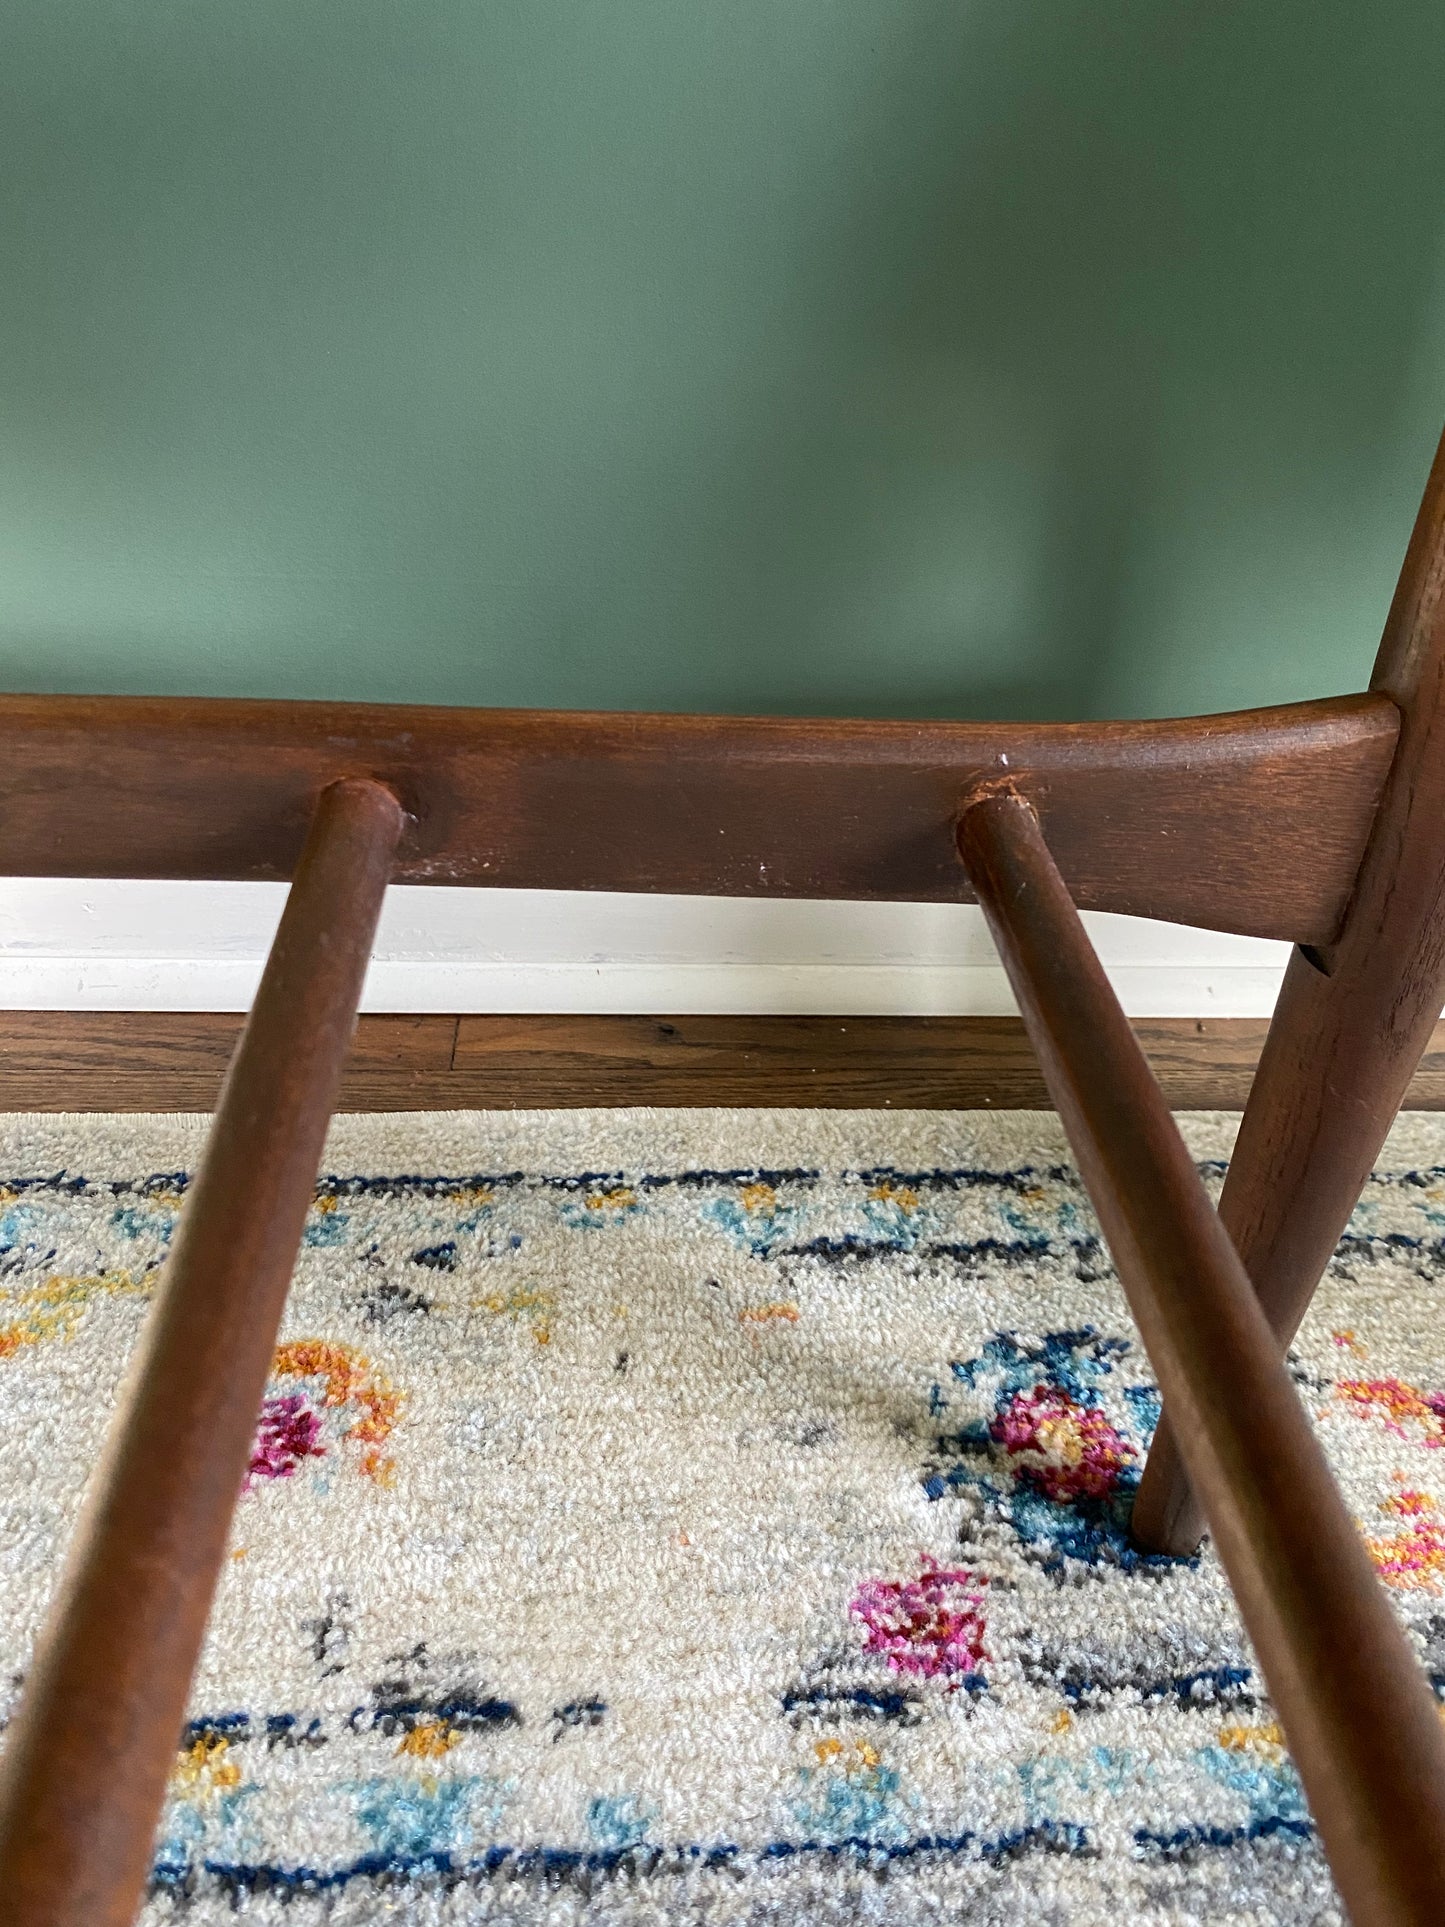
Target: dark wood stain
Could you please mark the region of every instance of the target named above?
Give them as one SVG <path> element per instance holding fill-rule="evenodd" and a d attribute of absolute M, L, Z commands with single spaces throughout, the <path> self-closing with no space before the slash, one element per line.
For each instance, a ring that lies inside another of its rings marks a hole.
<path fill-rule="evenodd" d="M 1439 1058 L 1419 1072 L 1445 997 L 1445 452 L 1441 445 L 1367 694 L 1187 721 L 1044 726 L 738 719 L 86 697 L 0 698 L 0 870 L 19 875 L 296 879 L 256 1003 L 222 1087 L 217 1118 L 0 1767 L 0 1912 L 17 1927 L 123 1927 L 131 1919 L 333 1104 L 800 1103 L 1040 1103 L 1045 1085 L 1065 1122 L 1167 1402 L 1134 1511 L 1135 1536 L 1149 1547 L 1189 1551 L 1208 1520 L 1266 1675 L 1354 1927 L 1423 1927 L 1445 1911 L 1445 1731 L 1285 1374 L 1281 1357 L 1406 1093 L 1441 1091 Z M 1039 1058 L 1028 1059 L 1018 1029 L 933 1020 L 675 1018 L 373 1018 L 350 1034 L 375 918 L 387 881 L 911 901 L 964 900 L 977 887 Z M 1086 939 L 1076 905 L 1295 941 L 1217 1214 L 1211 1209 L 1166 1107 L 1239 1091 L 1259 1029 L 1131 1030 Z M 211 1105 L 237 1021 L 31 1017 L 0 1025 L 8 1106 Z"/>
<path fill-rule="evenodd" d="M 1300 1323 L 1437 1024 L 1445 994 L 1445 445 L 1442 441 L 1421 506 L 1377 660 L 1374 683 L 1399 704 L 1403 718 L 1399 745 L 1340 935 L 1332 945 L 1292 956 L 1220 1204 L 1220 1213 L 1246 1265 L 1283 1350 Z M 1191 1548 L 1203 1530 L 1202 1509 L 1190 1496 L 1166 1411 L 1142 1483 L 1135 1515 L 1150 1542 L 1175 1551 Z"/>
<path fill-rule="evenodd" d="M 339 1111 L 535 1108 L 638 1105 L 840 1108 L 1054 1108 L 1022 1021 L 1013 1017 L 525 1015 L 372 1015 L 361 1017 L 342 1078 Z M 210 1111 L 244 1018 L 232 1013 L 4 1012 L 0 1014 L 0 1109 L 43 1112 Z M 1135 1019 L 1132 1026 L 1172 1109 L 1240 1109 L 1245 1103 L 1269 1024 L 1262 1019 Z M 1439 1024 L 1406 1092 L 1405 1108 L 1445 1110 L 1445 1024 Z"/>
<path fill-rule="evenodd" d="M 128 1927 L 139 1905 L 187 1698 L 252 1440 L 402 818 L 396 799 L 375 784 L 344 781 L 324 793 L 251 1015 L 224 1084 L 220 1106 L 78 1524 L 19 1709 L 0 1757 L 0 1915 L 9 1927 Z"/>
<path fill-rule="evenodd" d="M 457 885 L 944 902 L 968 897 L 953 840 L 961 795 L 978 779 L 1005 774 L 1036 802 L 1058 862 L 1080 906 L 1319 944 L 1335 937 L 1393 752 L 1399 716 L 1386 692 L 1214 717 L 1101 724 L 912 723 L 497 711 L 252 701 L 16 696 L 0 699 L 0 845 L 7 874 L 274 879 L 290 876 L 320 789 L 343 776 L 372 776 L 394 787 L 414 816 L 393 880 Z"/>
<path fill-rule="evenodd" d="M 1206 1192 L 1024 798 L 997 795 L 964 812 L 959 841 L 1175 1426 L 1174 1435 L 1259 1660 L 1340 1889 L 1355 1927 L 1434 1927 L 1445 1890 L 1445 1736 L 1434 1695 L 1396 1618 L 1333 1477 L 1244 1266 Z"/>

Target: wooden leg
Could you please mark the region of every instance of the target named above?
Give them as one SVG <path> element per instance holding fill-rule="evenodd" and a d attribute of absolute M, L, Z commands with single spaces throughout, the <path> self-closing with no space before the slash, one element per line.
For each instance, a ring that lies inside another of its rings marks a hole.
<path fill-rule="evenodd" d="M 1372 683 L 1398 703 L 1402 718 L 1396 753 L 1340 936 L 1332 946 L 1292 955 L 1226 1179 L 1220 1210 L 1283 1350 L 1294 1335 L 1372 1167 L 1445 1002 L 1445 445 L 1443 441 L 1423 500 Z M 1194 1551 L 1205 1526 L 1202 1508 L 1191 1494 L 1166 1409 L 1135 1501 L 1133 1535 L 1147 1548 L 1182 1554 Z"/>
<path fill-rule="evenodd" d="M 1292 957 L 1221 1195 L 1220 1214 L 1253 1283 L 1282 1350 L 1290 1343 L 1368 1178 L 1430 1032 L 1445 984 L 1437 988 L 1415 1024 L 1396 1032 L 1389 1008 L 1369 1010 L 1357 986 L 1323 975 L 1299 952 Z M 1205 1528 L 1203 1509 L 1185 1477 L 1170 1419 L 1162 1418 L 1136 1498 L 1132 1530 L 1140 1545 L 1177 1554 L 1195 1551 Z"/>
<path fill-rule="evenodd" d="M 323 794 L 252 1011 L 222 1091 L 218 1112 L 109 1434 L 0 1766 L 0 1910 L 7 1927 L 130 1927 L 148 1873 L 155 1829 L 284 1307 L 403 815 L 393 794 L 376 783 L 347 780 Z"/>
<path fill-rule="evenodd" d="M 1178 1436 L 1280 1718 L 1353 1927 L 1434 1927 L 1445 1909 L 1445 1740 L 1433 1696 L 1342 1500 L 1241 1262 L 1209 1199 L 1050 856 L 1031 807 L 1020 797 L 995 794 L 964 811 L 960 850 L 999 949 L 1156 1374 L 1177 1417 Z"/>

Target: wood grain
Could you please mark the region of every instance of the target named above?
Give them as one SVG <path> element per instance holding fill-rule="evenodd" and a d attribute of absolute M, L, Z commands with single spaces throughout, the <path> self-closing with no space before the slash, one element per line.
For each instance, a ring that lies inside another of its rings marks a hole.
<path fill-rule="evenodd" d="M 1441 440 L 1381 644 L 1374 680 L 1401 708 L 1403 722 L 1396 754 L 1342 931 L 1336 943 L 1291 958 L 1219 1208 L 1283 1349 L 1301 1320 L 1429 1043 L 1445 997 L 1445 445 Z M 1189 1494 L 1166 1409 L 1141 1485 L 1136 1514 L 1148 1542 L 1175 1551 L 1193 1549 L 1203 1528 L 1202 1510 Z"/>
<path fill-rule="evenodd" d="M 130 1927 L 150 1868 L 155 1829 L 236 1501 L 240 1494 L 281 1318 L 402 819 L 397 799 L 375 783 L 343 780 L 325 791 L 201 1160 L 83 1507 L 0 1763 L 0 1910 L 7 1927 Z"/>
<path fill-rule="evenodd" d="M 961 795 L 977 779 L 1006 772 L 1034 801 L 1079 906 L 1320 944 L 1336 934 L 1394 747 L 1399 720 L 1391 697 L 1380 692 L 1222 716 L 1163 721 L 1039 725 L 525 712 L 197 699 L 12 696 L 0 699 L 0 875 L 281 879 L 291 874 L 319 790 L 343 776 L 375 776 L 400 794 L 414 818 L 399 857 L 398 881 L 800 898 L 952 901 L 968 895 L 953 839 Z"/>
<path fill-rule="evenodd" d="M 245 1019 L 240 1013 L 26 1012 L 0 1012 L 0 1110 L 211 1110 Z M 425 1108 L 419 1101 L 450 1073 L 457 1028 L 455 1017 L 422 1015 L 374 1015 L 360 1019 L 347 1057 L 342 1085 L 342 1108 L 350 1095 L 356 1108 L 385 1108 L 383 1100 L 395 1093 L 399 1108 Z"/>
<path fill-rule="evenodd" d="M 1007 1017 L 631 1016 L 562 1015 L 368 1016 L 361 1018 L 341 1086 L 340 1111 L 574 1107 L 640 1104 L 774 1106 L 1052 1109 L 1051 1101 L 1021 1019 Z M 0 1012 L 0 1111 L 210 1111 L 243 1018 L 232 1013 Z M 1173 1109 L 1240 1109 L 1245 1101 L 1268 1024 L 1255 1019 L 1139 1019 L 1132 1026 Z M 1445 1109 L 1445 1028 L 1439 1025 L 1406 1096 L 1411 1109 Z"/>
<path fill-rule="evenodd" d="M 1017 795 L 994 794 L 963 813 L 960 844 L 1174 1424 L 1175 1435 L 1277 1711 L 1353 1927 L 1436 1927 L 1445 1909 L 1445 1736 L 1432 1690 L 1386 1596 L 1282 1360 L 1281 1349 L 1228 1232 L 1216 1213 L 1050 856 L 1031 806 Z"/>

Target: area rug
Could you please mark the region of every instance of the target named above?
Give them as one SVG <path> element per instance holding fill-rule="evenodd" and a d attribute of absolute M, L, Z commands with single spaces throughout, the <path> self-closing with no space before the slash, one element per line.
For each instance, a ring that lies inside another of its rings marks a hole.
<path fill-rule="evenodd" d="M 334 1126 L 159 1837 L 146 1927 L 166 1922 L 605 1924 L 815 1922 L 1334 1922 L 1341 1916 L 1296 1779 L 1216 1561 L 1140 1558 L 1126 1534 L 1131 1499 L 1159 1405 L 1153 1381 L 1054 1118 L 1035 1114 L 628 1111 L 345 1118 Z M 200 1119 L 11 1117 L 0 1122 L 0 1663 L 14 1700 L 79 1496 L 203 1141 Z M 1402 1621 L 1445 1693 L 1445 1119 L 1399 1123 L 1293 1355 L 1294 1373 Z M 1199 1115 L 1183 1125 L 1211 1186 L 1222 1176 L 1233 1122 Z"/>

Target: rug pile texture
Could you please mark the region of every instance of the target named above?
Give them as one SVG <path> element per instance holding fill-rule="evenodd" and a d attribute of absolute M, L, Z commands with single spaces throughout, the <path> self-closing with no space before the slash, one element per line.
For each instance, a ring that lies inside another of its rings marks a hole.
<path fill-rule="evenodd" d="M 1130 1503 L 1158 1410 L 1157 1392 L 1055 1119 L 1035 1114 L 629 1111 L 343 1118 L 333 1128 L 159 1837 L 146 1922 L 640 1927 L 640 1923 L 1335 1922 L 1338 1906 L 1280 1733 L 1216 1561 L 1140 1558 L 1126 1533 Z M 203 1143 L 201 1119 L 11 1117 L 0 1122 L 0 1675 L 13 1704 L 80 1495 Z M 1294 1374 L 1399 1615 L 1445 1693 L 1445 1119 L 1399 1123 L 1292 1355 Z M 1231 1119 L 1182 1120 L 1212 1188 L 1230 1151 Z"/>

